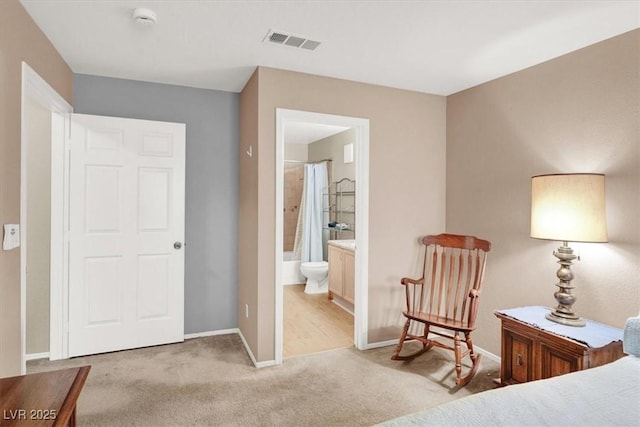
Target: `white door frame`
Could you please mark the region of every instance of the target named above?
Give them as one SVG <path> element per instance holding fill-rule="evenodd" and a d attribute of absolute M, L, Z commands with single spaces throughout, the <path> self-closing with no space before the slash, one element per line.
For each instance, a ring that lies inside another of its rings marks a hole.
<path fill-rule="evenodd" d="M 21 344 L 21 373 L 26 374 L 26 277 L 27 255 L 27 164 L 28 132 L 29 126 L 27 110 L 27 103 L 31 99 L 36 101 L 52 113 L 51 144 L 51 232 L 50 287 L 50 344 L 49 355 L 51 359 L 64 358 L 66 352 L 64 328 L 64 321 L 66 310 L 66 299 L 63 293 L 67 254 L 65 250 L 64 237 L 64 225 L 67 220 L 67 212 L 65 202 L 67 195 L 65 190 L 66 176 L 65 169 L 68 165 L 65 147 L 69 126 L 69 116 L 73 110 L 72 106 L 26 63 L 22 61 L 21 112 L 21 166 L 20 209 L 21 245 L 20 252 Z"/>
<path fill-rule="evenodd" d="M 290 122 L 302 122 L 342 126 L 355 129 L 356 137 L 355 145 L 356 161 L 356 222 L 357 226 L 356 239 L 355 266 L 354 342 L 357 349 L 365 349 L 368 344 L 368 248 L 369 226 L 368 222 L 369 214 L 369 120 L 367 119 L 277 108 L 276 113 L 276 147 L 275 151 L 276 161 L 275 194 L 276 221 L 275 228 L 276 237 L 275 258 L 275 364 L 281 364 L 283 360 L 283 289 L 282 282 L 283 244 L 283 197 L 284 167 L 284 137 L 286 124 Z"/>

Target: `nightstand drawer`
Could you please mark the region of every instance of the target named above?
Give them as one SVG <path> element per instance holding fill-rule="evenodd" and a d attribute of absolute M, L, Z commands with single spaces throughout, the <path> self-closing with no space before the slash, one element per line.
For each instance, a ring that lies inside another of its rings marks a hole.
<path fill-rule="evenodd" d="M 533 342 L 530 340 L 521 336 L 511 333 L 506 334 L 508 352 L 507 359 L 507 370 L 506 377 L 512 378 L 514 382 L 526 382 L 532 380 L 533 368 Z"/>

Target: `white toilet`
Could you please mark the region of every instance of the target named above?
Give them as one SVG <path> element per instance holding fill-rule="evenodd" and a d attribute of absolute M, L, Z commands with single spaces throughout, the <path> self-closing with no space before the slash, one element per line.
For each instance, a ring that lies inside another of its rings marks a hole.
<path fill-rule="evenodd" d="M 308 294 L 313 294 L 328 293 L 328 262 L 324 261 L 319 262 L 308 262 L 302 263 L 300 269 L 302 273 L 307 279 L 304 292 Z"/>

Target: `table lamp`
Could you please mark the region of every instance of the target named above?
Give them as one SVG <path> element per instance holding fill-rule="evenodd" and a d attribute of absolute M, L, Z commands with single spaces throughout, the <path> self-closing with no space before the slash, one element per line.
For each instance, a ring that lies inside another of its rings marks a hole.
<path fill-rule="evenodd" d="M 604 174 L 551 174 L 532 176 L 531 211 L 531 229 L 530 234 L 531 238 L 561 241 L 562 245 L 553 253 L 561 267 L 556 271 L 559 281 L 556 285 L 559 289 L 553 294 L 559 305 L 554 310 L 547 314 L 546 318 L 555 322 L 572 326 L 585 326 L 585 321 L 576 314 L 572 307 L 576 300 L 573 291 L 575 287 L 571 282 L 574 276 L 570 268 L 574 259 L 578 258 L 569 246 L 567 242 L 607 242 Z"/>

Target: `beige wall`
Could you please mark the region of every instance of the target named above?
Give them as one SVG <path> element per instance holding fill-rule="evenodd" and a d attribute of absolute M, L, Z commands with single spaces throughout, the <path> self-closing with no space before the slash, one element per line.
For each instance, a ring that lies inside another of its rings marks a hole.
<path fill-rule="evenodd" d="M 30 100 L 27 105 L 27 115 L 29 126 L 27 132 L 27 186 L 28 190 L 27 201 L 27 222 L 28 226 L 27 245 L 26 296 L 26 354 L 49 352 L 50 298 L 50 260 L 51 228 L 51 112 L 38 104 L 36 101 Z"/>
<path fill-rule="evenodd" d="M 238 201 L 239 205 L 238 258 L 238 326 L 248 344 L 255 354 L 258 336 L 258 326 L 257 309 L 259 293 L 257 288 L 258 278 L 258 253 L 260 246 L 258 231 L 259 206 L 258 201 L 259 187 L 258 172 L 260 148 L 258 142 L 259 119 L 258 112 L 258 91 L 259 83 L 257 70 L 245 86 L 240 96 L 240 144 L 239 167 L 239 190 Z M 249 317 L 245 316 L 245 305 L 249 306 Z M 252 152 L 251 158 L 246 152 L 251 148 Z"/>
<path fill-rule="evenodd" d="M 308 161 L 308 144 L 285 144 L 284 151 L 284 156 L 285 160 L 289 160 L 300 161 L 304 162 Z"/>
<path fill-rule="evenodd" d="M 561 243 L 529 239 L 530 213 L 530 177 L 535 174 L 581 172 L 597 172 L 606 174 L 609 244 L 571 244 L 583 258 L 574 268 L 577 299 L 574 309 L 582 316 L 619 327 L 623 326 L 626 318 L 639 312 L 640 303 L 640 29 L 525 70 L 448 97 L 447 116 L 447 231 L 474 234 L 493 241 L 493 250 L 489 257 L 484 293 L 481 301 L 478 327 L 474 342 L 495 354 L 500 354 L 499 322 L 492 314 L 496 309 L 530 305 L 555 306 L 556 260 L 551 253 Z"/>
<path fill-rule="evenodd" d="M 0 5 L 0 223 L 18 223 L 20 202 L 20 133 L 21 101 L 21 62 L 25 61 L 61 95 L 70 103 L 72 99 L 72 74 L 70 69 L 48 40 L 32 20 L 17 0 L 1 0 Z M 0 377 L 20 374 L 20 270 L 19 249 L 9 251 L 0 251 Z"/>
<path fill-rule="evenodd" d="M 344 145 L 351 143 L 355 144 L 355 140 L 356 136 L 355 129 L 349 129 L 344 131 L 319 140 L 309 144 L 309 161 L 317 161 L 329 158 L 333 160 L 331 163 L 331 181 L 336 182 L 343 178 L 348 178 L 355 181 L 355 146 L 354 149 L 354 161 L 351 163 L 344 163 L 343 159 L 344 149 Z"/>
<path fill-rule="evenodd" d="M 240 327 L 258 361 L 269 361 L 274 359 L 275 239 L 275 111 L 277 107 L 370 119 L 370 176 L 369 283 L 369 343 L 398 338 L 403 296 L 399 281 L 402 276 L 415 274 L 418 268 L 418 235 L 443 231 L 445 224 L 445 137 L 446 101 L 444 97 L 268 68 L 259 68 L 241 94 L 242 114 L 257 107 L 258 127 L 255 119 L 242 118 L 241 140 L 240 201 L 240 261 L 251 274 L 244 273 L 240 265 L 239 304 L 243 312 L 246 301 L 258 301 L 257 322 L 245 322 L 241 314 Z M 247 161 L 245 153 L 250 142 L 254 142 L 254 162 Z M 242 203 L 257 189 L 257 203 Z M 242 252 L 249 245 L 256 245 L 259 251 Z M 247 138 L 257 132 L 257 138 Z M 243 177 L 244 173 L 250 174 L 252 178 Z"/>

